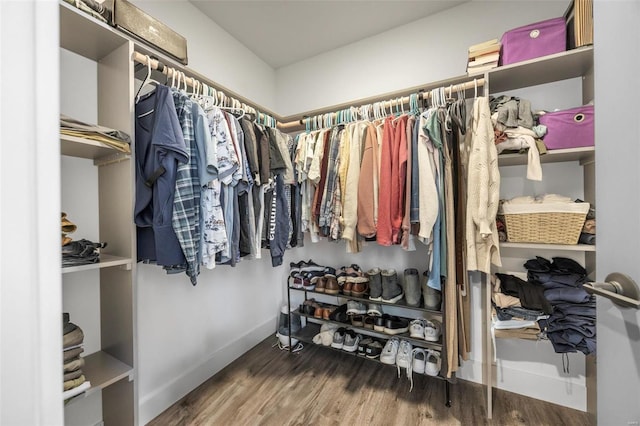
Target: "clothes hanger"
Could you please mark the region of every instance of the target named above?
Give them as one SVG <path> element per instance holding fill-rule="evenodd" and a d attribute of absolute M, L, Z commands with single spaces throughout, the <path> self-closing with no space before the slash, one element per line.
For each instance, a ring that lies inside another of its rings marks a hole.
<path fill-rule="evenodd" d="M 477 80 L 478 79 L 474 78 L 474 99 L 478 98 L 477 97 L 477 91 L 478 87 L 477 84 Z"/>
<path fill-rule="evenodd" d="M 139 88 L 136 94 L 135 99 L 135 101 L 136 105 L 139 101 L 141 96 L 141 92 L 142 90 L 147 84 L 154 83 L 157 85 L 161 85 L 161 83 L 151 78 L 152 71 L 151 64 L 151 59 L 149 55 L 145 55 L 146 59 L 147 71 L 145 78 Z"/>

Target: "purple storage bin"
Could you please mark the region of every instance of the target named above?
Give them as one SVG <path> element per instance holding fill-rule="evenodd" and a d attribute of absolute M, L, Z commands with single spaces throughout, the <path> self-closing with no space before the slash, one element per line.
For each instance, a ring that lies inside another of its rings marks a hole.
<path fill-rule="evenodd" d="M 547 133 L 543 139 L 546 146 L 549 150 L 594 146 L 594 110 L 592 105 L 587 105 L 570 109 L 548 113 L 540 116 L 539 122 L 547 127 Z"/>
<path fill-rule="evenodd" d="M 566 23 L 564 18 L 560 17 L 539 22 L 510 30 L 504 33 L 501 40 L 502 45 L 500 59 L 500 65 L 506 65 L 556 53 L 561 52 L 566 50 Z"/>

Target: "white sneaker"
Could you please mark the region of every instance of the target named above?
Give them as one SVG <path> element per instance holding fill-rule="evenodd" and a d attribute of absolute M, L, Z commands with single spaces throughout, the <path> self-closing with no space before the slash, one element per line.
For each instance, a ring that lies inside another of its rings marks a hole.
<path fill-rule="evenodd" d="M 357 301 L 351 300 L 350 299 L 347 303 L 347 309 L 346 313 L 349 315 L 363 315 L 367 313 L 367 306 L 363 303 Z"/>
<path fill-rule="evenodd" d="M 413 372 L 420 374 L 424 374 L 425 370 L 426 356 L 426 352 L 423 348 L 415 347 L 411 353 L 411 357 L 410 368 L 407 369 L 407 376 L 410 381 L 410 392 L 413 388 Z"/>
<path fill-rule="evenodd" d="M 423 319 L 416 319 L 412 321 L 411 321 L 409 329 L 410 335 L 413 338 L 424 339 L 425 333 L 425 320 Z"/>
<path fill-rule="evenodd" d="M 426 320 L 425 323 L 424 335 L 424 339 L 428 341 L 435 342 L 439 341 L 441 333 L 441 323 L 436 320 Z"/>
<path fill-rule="evenodd" d="M 436 376 L 439 374 L 441 367 L 441 361 L 440 352 L 433 350 L 428 350 L 427 354 L 425 366 L 425 374 L 431 376 Z"/>
<path fill-rule="evenodd" d="M 384 364 L 393 365 L 395 364 L 398 351 L 399 343 L 400 345 L 399 339 L 395 338 L 391 338 L 386 343 L 380 356 L 380 362 Z"/>
<path fill-rule="evenodd" d="M 398 367 L 398 369 L 401 368 L 409 369 L 411 364 L 412 346 L 410 342 L 405 340 L 400 340 L 399 348 L 396 359 L 396 364 Z"/>
<path fill-rule="evenodd" d="M 383 314 L 382 310 L 382 306 L 379 304 L 373 303 L 368 304 L 368 309 L 366 313 L 369 315 L 376 316 L 380 316 Z"/>
<path fill-rule="evenodd" d="M 426 358 L 427 357 L 426 352 L 423 348 L 415 347 L 412 352 L 412 371 L 421 374 L 425 374 Z"/>

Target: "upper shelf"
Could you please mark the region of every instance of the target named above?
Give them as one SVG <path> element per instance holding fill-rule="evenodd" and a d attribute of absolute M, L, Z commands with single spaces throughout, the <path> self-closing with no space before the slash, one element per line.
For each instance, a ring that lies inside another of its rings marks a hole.
<path fill-rule="evenodd" d="M 128 41 L 128 39 L 106 24 L 98 21 L 87 14 L 72 6 L 64 2 L 60 2 L 60 47 L 66 49 L 92 60 L 97 61 L 103 58 L 120 46 Z"/>
<path fill-rule="evenodd" d="M 131 258 L 120 257 L 102 253 L 100 255 L 100 261 L 96 263 L 87 264 L 83 265 L 62 267 L 62 273 L 69 273 L 97 269 L 105 268 L 123 265 L 130 269 L 131 265 L 133 262 Z"/>
<path fill-rule="evenodd" d="M 595 157 L 595 147 L 581 147 L 579 148 L 575 148 L 554 150 L 550 150 L 545 154 L 540 156 L 541 163 L 551 163 L 560 162 L 579 161 L 581 165 L 594 161 Z M 502 154 L 498 156 L 498 162 L 499 166 L 503 166 L 526 165 L 528 162 L 528 155 L 525 153 L 524 154 L 516 153 L 512 154 Z"/>
<path fill-rule="evenodd" d="M 563 251 L 591 252 L 595 252 L 596 248 L 596 245 L 578 244 L 574 245 L 552 244 L 528 243 L 522 243 L 500 242 L 500 249 L 529 249 L 540 250 Z"/>
<path fill-rule="evenodd" d="M 60 136 L 61 148 L 61 154 L 74 157 L 97 160 L 115 155 L 120 155 L 127 156 L 128 154 L 123 153 L 101 142 L 83 138 L 61 134 Z"/>
<path fill-rule="evenodd" d="M 492 69 L 488 72 L 489 78 L 489 89 L 492 94 L 573 78 L 584 76 L 593 65 L 593 47 L 589 46 L 529 60 Z"/>

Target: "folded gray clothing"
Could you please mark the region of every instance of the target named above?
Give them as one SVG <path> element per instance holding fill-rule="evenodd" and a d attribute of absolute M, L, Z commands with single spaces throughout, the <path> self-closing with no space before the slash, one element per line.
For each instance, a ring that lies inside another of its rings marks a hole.
<path fill-rule="evenodd" d="M 65 382 L 67 381 L 76 379 L 83 375 L 83 372 L 81 368 L 78 369 L 64 374 L 63 379 Z"/>
<path fill-rule="evenodd" d="M 91 241 L 84 239 L 80 239 L 82 240 L 74 241 L 62 247 L 61 249 L 63 257 L 73 256 L 76 257 L 85 257 L 95 254 L 97 249 L 103 248 L 107 246 L 107 243 L 95 243 Z"/>
<path fill-rule="evenodd" d="M 596 235 L 594 234 L 584 233 L 584 232 L 580 234 L 580 235 L 578 243 L 581 244 L 595 245 L 596 243 Z"/>
<path fill-rule="evenodd" d="M 63 352 L 63 361 L 66 362 L 78 357 L 84 350 L 82 347 L 76 347 L 76 348 L 65 350 Z"/>
<path fill-rule="evenodd" d="M 73 323 L 68 323 L 63 326 L 63 335 L 66 334 L 67 334 L 75 330 L 77 327 L 78 326 Z"/>
<path fill-rule="evenodd" d="M 69 333 L 63 335 L 63 348 L 66 349 L 79 344 L 83 342 L 84 336 L 82 329 L 79 327 Z"/>
<path fill-rule="evenodd" d="M 545 290 L 544 293 L 545 298 L 553 305 L 559 302 L 584 303 L 590 301 L 590 295 L 581 287 L 564 287 L 562 288 L 554 288 Z"/>
<path fill-rule="evenodd" d="M 91 133 L 104 136 L 122 141 L 131 144 L 131 137 L 127 133 L 114 129 L 103 126 L 92 124 L 88 124 L 62 114 L 60 115 L 60 125 L 61 129 L 68 129 L 86 133 Z"/>
<path fill-rule="evenodd" d="M 77 357 L 64 363 L 63 368 L 63 372 L 66 373 L 82 368 L 85 364 L 84 358 Z"/>

